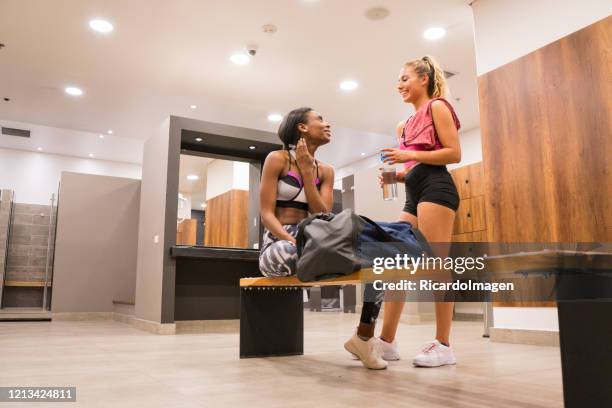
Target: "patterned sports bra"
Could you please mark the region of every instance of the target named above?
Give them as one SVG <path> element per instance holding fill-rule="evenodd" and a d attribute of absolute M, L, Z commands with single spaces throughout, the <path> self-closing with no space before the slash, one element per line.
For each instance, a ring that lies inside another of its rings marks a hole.
<path fill-rule="evenodd" d="M 276 206 L 282 208 L 294 208 L 306 211 L 308 211 L 308 205 L 303 183 L 299 174 L 294 171 L 288 170 L 287 174 L 279 178 L 278 182 L 276 202 Z M 321 182 L 319 178 L 319 168 L 318 163 L 315 159 L 316 175 L 315 184 L 319 190 L 320 188 Z M 291 169 L 291 159 L 295 160 L 294 153 L 293 151 L 289 151 L 289 169 Z"/>

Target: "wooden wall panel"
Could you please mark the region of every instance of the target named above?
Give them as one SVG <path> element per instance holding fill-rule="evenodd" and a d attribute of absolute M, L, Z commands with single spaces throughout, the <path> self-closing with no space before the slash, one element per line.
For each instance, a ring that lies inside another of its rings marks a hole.
<path fill-rule="evenodd" d="M 248 247 L 248 191 L 238 190 L 230 190 L 207 201 L 205 217 L 205 231 L 204 246 L 225 247 L 244 248 Z"/>
<path fill-rule="evenodd" d="M 196 245 L 197 225 L 197 219 L 186 219 L 177 224 L 177 236 L 176 245 L 188 245 L 192 246 Z"/>
<path fill-rule="evenodd" d="M 495 70 L 479 77 L 479 89 L 485 182 L 488 241 L 495 242 L 583 242 L 603 241 L 606 237 L 606 227 L 612 224 L 611 200 L 612 172 L 610 168 L 612 124 L 612 80 L 612 51 L 611 46 L 612 16 L 594 24 Z"/>

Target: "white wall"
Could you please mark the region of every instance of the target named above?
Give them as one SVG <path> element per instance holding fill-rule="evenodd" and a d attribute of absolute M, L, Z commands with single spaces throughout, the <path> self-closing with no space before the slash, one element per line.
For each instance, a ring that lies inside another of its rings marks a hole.
<path fill-rule="evenodd" d="M 40 125 L 29 123 L 10 121 L 0 119 L 0 126 L 27 130 L 31 131 L 29 138 L 0 135 L 0 148 L 36 152 L 39 147 L 46 153 L 88 159 L 90 154 L 94 154 L 95 158 L 107 161 L 142 164 L 143 140 L 122 136 L 95 133 Z"/>
<path fill-rule="evenodd" d="M 15 191 L 15 202 L 34 204 L 50 204 L 51 193 L 57 194 L 61 171 L 139 179 L 141 179 L 141 166 L 137 164 L 107 161 L 94 159 L 87 159 L 44 153 L 15 150 L 0 148 L 0 188 L 7 188 Z"/>
<path fill-rule="evenodd" d="M 233 168 L 234 173 L 233 176 L 233 189 L 243 190 L 248 191 L 249 189 L 249 163 L 245 162 L 241 162 L 235 161 Z"/>
<path fill-rule="evenodd" d="M 398 191 L 398 199 L 390 201 L 383 201 L 382 191 L 378 179 L 380 172 L 378 165 L 365 169 L 361 170 L 354 174 L 354 184 L 355 212 L 368 217 L 376 221 L 386 221 L 390 222 L 397 221 L 400 214 L 403 208 L 405 199 L 405 186 L 401 183 L 397 183 Z"/>
<path fill-rule="evenodd" d="M 456 168 L 466 166 L 475 163 L 483 161 L 481 139 L 481 131 L 479 127 L 462 132 L 459 136 L 462 154 L 461 163 L 451 164 L 446 167 L 450 170 Z"/>
<path fill-rule="evenodd" d="M 233 189 L 245 190 L 249 191 L 249 164 L 245 162 L 238 162 L 223 160 L 214 160 L 208 165 L 207 172 L 206 195 L 206 201 L 210 199 Z"/>
<path fill-rule="evenodd" d="M 606 17 L 612 14 L 612 1 L 605 0 L 477 0 L 472 3 L 474 19 L 477 74 L 481 75 L 525 55 Z"/>
<path fill-rule="evenodd" d="M 206 200 L 208 200 L 230 190 L 233 183 L 233 164 L 231 161 L 223 160 L 214 160 L 208 165 L 207 174 L 207 179 Z"/>

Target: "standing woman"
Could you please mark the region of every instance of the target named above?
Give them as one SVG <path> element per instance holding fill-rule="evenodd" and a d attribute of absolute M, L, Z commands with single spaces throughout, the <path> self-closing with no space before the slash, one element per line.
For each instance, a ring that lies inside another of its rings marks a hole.
<path fill-rule="evenodd" d="M 444 72 L 431 57 L 427 56 L 406 63 L 400 72 L 398 90 L 404 102 L 414 105 L 415 113 L 405 122 L 400 122 L 397 128 L 398 148 L 383 148 L 386 164 L 404 163 L 405 171 L 397 173 L 397 181 L 406 183 L 406 202 L 399 221 L 407 221 L 420 230 L 430 243 L 441 243 L 435 245 L 434 256 L 447 257 L 450 243 L 455 215 L 459 204 L 459 198 L 454 182 L 446 168 L 447 164 L 461 162 L 461 152 L 458 134 L 460 124 L 452 106 L 443 98 L 447 92 Z M 457 363 L 449 341 L 454 302 L 435 302 L 436 326 L 435 339 L 424 347 L 414 359 L 414 364 L 418 366 L 433 367 Z M 384 360 L 399 360 L 395 336 L 405 301 L 385 301 L 385 309 L 381 339 Z M 426 124 L 433 122 L 435 138 L 432 145 L 424 145 L 420 132 Z"/>

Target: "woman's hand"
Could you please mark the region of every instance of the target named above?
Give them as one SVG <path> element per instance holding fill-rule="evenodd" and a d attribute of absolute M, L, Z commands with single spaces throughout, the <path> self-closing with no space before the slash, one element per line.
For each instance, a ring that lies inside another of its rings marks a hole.
<path fill-rule="evenodd" d="M 405 172 L 403 171 L 398 171 L 396 172 L 395 181 L 397 183 L 403 183 L 405 179 Z M 383 174 L 379 175 L 379 183 L 381 187 L 382 187 L 384 183 L 383 180 L 382 175 Z M 382 168 L 378 169 L 382 171 Z"/>
<path fill-rule="evenodd" d="M 414 160 L 414 152 L 407 150 L 402 150 L 395 148 L 384 148 L 381 149 L 384 159 L 384 163 L 391 164 L 404 163 L 409 161 Z"/>
<path fill-rule="evenodd" d="M 405 180 L 405 175 L 406 175 L 405 171 L 397 171 L 396 174 L 396 182 L 403 183 Z"/>
<path fill-rule="evenodd" d="M 304 138 L 300 138 L 297 144 L 296 149 L 296 161 L 299 168 L 302 174 L 306 172 L 311 172 L 314 166 L 314 157 L 310 153 L 307 148 L 306 142 Z"/>

